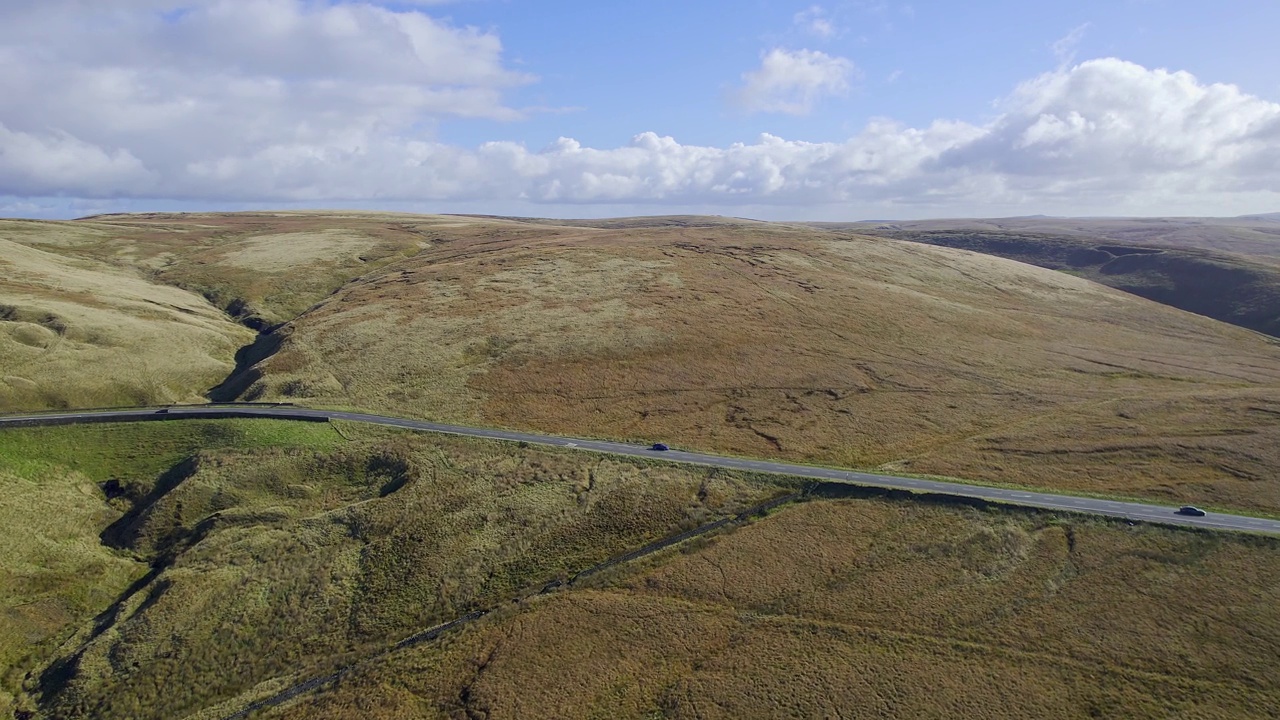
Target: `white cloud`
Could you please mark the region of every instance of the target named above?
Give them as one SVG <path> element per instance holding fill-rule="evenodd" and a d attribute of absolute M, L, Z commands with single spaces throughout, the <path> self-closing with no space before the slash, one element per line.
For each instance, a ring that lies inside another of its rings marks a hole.
<path fill-rule="evenodd" d="M 691 205 L 702 207 L 780 206 L 795 207 L 835 206 L 884 209 L 884 214 L 981 213 L 983 208 L 1027 208 L 1036 211 L 1136 212 L 1141 208 L 1190 208 L 1196 203 L 1233 207 L 1236 200 L 1280 202 L 1280 106 L 1243 93 L 1233 86 L 1200 84 L 1189 74 L 1150 69 L 1108 58 L 1042 75 L 1018 87 L 1001 105 L 1001 115 L 986 125 L 941 120 L 919 129 L 879 119 L 845 142 L 809 143 L 765 135 L 752 143 L 718 147 L 687 145 L 653 133 L 641 133 L 625 146 L 599 150 L 566 138 L 536 152 L 510 142 L 489 143 L 472 150 L 442 144 L 366 134 L 344 145 L 278 144 L 255 151 L 194 162 L 176 184 L 196 196 L 248 201 L 272 198 L 293 201 L 441 201 L 544 204 Z"/>
<path fill-rule="evenodd" d="M 12 131 L 0 122 L 0 192 L 32 196 L 63 193 L 93 195 L 109 187 L 112 194 L 143 194 L 157 191 L 155 176 L 127 149 L 105 149 L 82 141 L 64 132 L 37 134 Z"/>
<path fill-rule="evenodd" d="M 775 48 L 762 56 L 760 69 L 742 74 L 743 85 L 735 96 L 743 108 L 752 112 L 778 112 L 796 115 L 808 114 L 821 99 L 846 93 L 857 70 L 850 60 L 840 57 L 834 57 L 822 52 L 804 49 L 793 51 Z"/>
<path fill-rule="evenodd" d="M 409 204 L 476 208 L 555 208 L 560 212 L 680 207 L 733 213 L 896 217 L 946 214 L 1103 213 L 1254 211 L 1280 206 L 1280 105 L 1244 93 L 1233 85 L 1202 83 L 1188 73 L 1146 68 L 1116 59 L 1099 59 L 1041 74 L 1014 89 L 987 123 L 938 120 L 920 128 L 877 119 L 843 142 L 803 142 L 770 135 L 723 147 L 686 144 L 646 131 L 621 147 L 592 148 L 566 138 L 538 151 L 507 141 L 467 148 L 435 142 L 421 126 L 440 116 L 514 118 L 503 92 L 530 79 L 507 69 L 495 34 L 444 23 L 418 11 L 295 0 L 119 0 L 8 0 L 0 5 L 0 213 L 13 213 L 59 195 L 85 208 L 286 204 L 387 206 Z M 827 95 L 846 90 L 856 71 L 848 61 L 816 52 L 775 50 L 746 79 L 742 100 L 752 108 L 802 113 Z"/>
<path fill-rule="evenodd" d="M 503 92 L 533 79 L 504 67 L 500 39 L 492 33 L 451 25 L 414 10 L 394 11 L 365 3 L 339 4 L 306 0 L 114 0 L 109 4 L 80 0 L 7 0 L 0 8 L 0 169 L 0 192 L 29 192 L 67 174 L 65 164 L 71 152 L 85 158 L 93 174 L 67 181 L 66 192 L 75 192 L 131 167 L 128 183 L 101 183 L 99 192 L 137 192 L 145 175 L 165 178 L 157 187 L 171 188 L 192 164 L 278 146 L 303 145 L 336 151 L 377 136 L 447 116 L 517 120 L 523 113 L 504 104 Z M 52 150 L 43 154 L 32 149 L 42 144 Z"/>
<path fill-rule="evenodd" d="M 793 24 L 808 33 L 822 39 L 828 39 L 837 35 L 839 31 L 824 8 L 818 5 L 813 5 L 795 14 L 793 18 Z"/>
<path fill-rule="evenodd" d="M 1074 28 L 1065 35 L 1052 43 L 1050 48 L 1060 67 L 1068 65 L 1074 62 L 1078 48 L 1091 23 L 1087 22 Z"/>

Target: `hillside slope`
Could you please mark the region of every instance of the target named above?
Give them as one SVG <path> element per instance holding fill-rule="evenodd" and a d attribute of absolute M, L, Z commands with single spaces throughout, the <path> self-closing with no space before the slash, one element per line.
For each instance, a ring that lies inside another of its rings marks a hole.
<path fill-rule="evenodd" d="M 759 223 L 624 223 L 613 229 L 475 218 L 446 229 L 420 254 L 352 282 L 279 331 L 280 350 L 241 377 L 242 397 L 361 407 L 427 418 L 578 434 L 663 441 L 709 450 L 962 477 L 1280 511 L 1280 426 L 1280 347 L 1259 335 L 1124 294 L 1079 278 L 997 258 L 912 243 Z"/>
<path fill-rule="evenodd" d="M 955 229 L 909 230 L 878 227 L 865 231 L 881 236 L 979 252 L 1077 275 L 1148 299 L 1280 338 L 1280 265 L 1263 257 L 1159 244 L 1152 240 L 1145 244 L 1121 243 L 1104 239 L 1084 239 L 1026 232 Z"/>
<path fill-rule="evenodd" d="M 1273 659 L 1280 636 L 1280 612 L 1273 600 L 1280 573 L 1276 542 L 1073 519 L 878 501 L 825 501 L 796 505 L 690 552 L 672 553 L 648 568 L 624 568 L 599 587 L 546 597 L 471 627 L 455 638 L 394 653 L 357 669 L 333 686 L 264 715 L 270 719 L 309 720 L 489 717 L 727 718 L 829 717 L 852 718 L 1067 718 L 1134 717 L 1271 718 L 1280 712 L 1280 671 Z"/>
<path fill-rule="evenodd" d="M 662 537 L 741 511 L 788 489 L 700 469 L 428 434 L 406 434 L 374 428 L 256 420 L 233 420 L 0 430 L 0 519 L 24 523 L 27 533 L 6 533 L 0 548 L 0 711 L 5 717 L 177 719 L 244 695 L 259 695 L 298 675 L 322 674 L 468 611 L 491 607 Z"/>
<path fill-rule="evenodd" d="M 415 252 L 429 244 L 429 234 L 420 227 L 443 221 L 434 217 L 371 213 L 262 212 L 107 215 L 70 222 L 0 220 L 0 237 L 61 256 L 107 263 L 157 283 L 180 287 L 202 295 L 240 321 L 255 328 L 264 328 L 292 318 L 345 282 Z"/>
<path fill-rule="evenodd" d="M 811 225 L 877 234 L 881 230 L 911 232 L 966 232 L 1049 236 L 1115 244 L 1151 245 L 1175 249 L 1197 249 L 1247 256 L 1280 266 L 1280 213 L 1233 217 L 1166 217 L 1064 218 L 1043 216 L 979 219 L 939 219 L 894 222 L 816 223 Z"/>
<path fill-rule="evenodd" d="M 6 240 L 0 228 L 0 411 L 62 407 L 114 406 L 200 400 L 206 390 L 232 371 L 236 350 L 251 340 L 253 334 L 230 319 L 197 294 L 147 281 L 130 272 L 94 260 L 69 258 Z"/>

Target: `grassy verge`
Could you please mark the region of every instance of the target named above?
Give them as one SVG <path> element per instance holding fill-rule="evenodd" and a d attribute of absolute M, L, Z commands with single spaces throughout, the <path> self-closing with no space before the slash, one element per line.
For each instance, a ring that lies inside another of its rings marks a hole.
<path fill-rule="evenodd" d="M 345 441 L 331 428 L 324 424 L 252 419 L 188 420 L 170 423 L 149 422 L 92 424 L 33 428 L 0 428 L 0 464 L 23 477 L 34 478 L 54 468 L 63 468 L 77 472 L 94 481 L 103 482 L 112 478 L 151 478 L 197 451 L 225 448 L 304 447 L 322 449 L 335 447 Z"/>
<path fill-rule="evenodd" d="M 1093 492 L 1078 489 L 1060 490 L 1023 484 L 963 478 L 941 475 L 889 470 L 879 467 L 844 467 L 802 460 L 785 459 L 776 461 L 815 469 L 854 472 L 968 485 L 976 487 L 1022 491 L 1030 493 L 1051 493 L 1056 495 L 1158 505 L 1172 505 L 1168 498 L 1117 493 Z M 1274 519 L 1280 520 L 1280 513 L 1263 510 L 1226 506 L 1210 503 L 1201 503 L 1202 507 L 1215 513 Z M 693 452 L 703 452 L 726 458 L 749 461 L 775 461 L 771 458 L 756 457 L 697 448 L 687 448 Z M 594 440 L 630 443 L 644 445 L 652 442 L 653 438 L 612 438 L 585 433 L 576 437 Z M 693 465 L 697 464 L 656 456 L 650 460 L 644 459 L 639 461 L 661 464 Z M 321 409 L 355 412 L 368 412 L 363 409 L 350 406 L 314 406 Z M 754 474 L 782 479 L 790 477 L 796 484 L 803 482 L 801 478 L 780 473 L 759 472 Z M 361 423 L 343 422 L 343 427 L 355 432 L 361 427 L 376 427 Z M 993 500 L 989 502 L 1017 505 L 1015 501 Z M 412 420 L 421 419 L 392 414 L 388 416 Z M 528 431 L 523 428 L 501 427 L 505 430 Z M 903 492 L 933 492 L 904 489 Z M 857 481 L 850 481 L 850 485 L 858 485 Z"/>

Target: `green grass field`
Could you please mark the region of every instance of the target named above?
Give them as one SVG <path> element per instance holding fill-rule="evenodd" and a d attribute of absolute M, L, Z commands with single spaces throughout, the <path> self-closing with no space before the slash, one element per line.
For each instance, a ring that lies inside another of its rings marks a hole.
<path fill-rule="evenodd" d="M 0 526 L 7 529 L 0 537 L 0 665 L 5 669 L 0 687 L 0 709 L 10 705 L 21 687 L 23 674 L 45 662 L 80 625 L 109 606 L 129 584 L 147 573 L 146 557 L 105 546 L 98 535 L 131 506 L 128 496 L 143 497 L 163 472 L 198 453 L 239 448 L 252 449 L 332 449 L 345 442 L 330 426 L 265 420 L 227 420 L 0 429 Z"/>
<path fill-rule="evenodd" d="M 111 423 L 31 428 L 10 428 L 0 431 L 0 462 L 9 470 L 29 479 L 35 479 L 41 474 L 57 468 L 78 472 L 93 481 L 102 482 L 112 478 L 150 479 L 196 451 L 229 448 L 252 449 L 272 447 L 305 447 L 319 449 L 332 448 L 346 442 L 329 424 L 253 419 L 229 419 L 225 420 L 191 420 L 180 422 Z"/>

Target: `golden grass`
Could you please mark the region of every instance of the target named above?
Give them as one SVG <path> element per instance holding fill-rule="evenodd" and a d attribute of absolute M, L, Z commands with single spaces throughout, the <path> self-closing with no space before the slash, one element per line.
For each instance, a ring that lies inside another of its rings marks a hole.
<path fill-rule="evenodd" d="M 251 339 L 251 333 L 237 325 L 198 295 L 149 282 L 96 261 L 67 258 L 0 238 L 0 352 L 0 411 L 48 408 L 125 405 L 199 400 L 208 388 L 218 383 L 232 369 L 234 352 Z"/>
<path fill-rule="evenodd" d="M 431 244 L 435 225 L 450 226 L 449 218 L 356 213 L 319 216 L 309 213 L 251 213 L 106 216 L 75 222 L 0 220 L 0 364 L 0 411 L 11 410 L 198 401 L 232 371 L 234 350 L 251 342 L 252 334 L 235 326 L 227 314 L 256 327 L 287 321 L 353 278 L 415 253 Z"/>
<path fill-rule="evenodd" d="M 715 451 L 887 469 L 1279 511 L 1280 428 L 1267 409 L 1280 406 L 1280 347 L 1262 336 L 1120 293 L 1074 277 L 973 253 L 787 226 L 723 221 L 695 227 L 578 227 L 479 219 L 440 232 L 430 249 L 347 286 L 292 323 L 281 352 L 260 365 L 266 376 L 246 396 L 378 409 L 427 418 L 621 438 L 659 440 Z"/>
<path fill-rule="evenodd" d="M 98 260 L 141 274 L 153 280 L 199 292 L 240 317 L 256 317 L 269 325 L 293 318 L 345 282 L 418 251 L 432 242 L 434 224 L 450 222 L 445 218 L 372 213 L 241 213 L 235 214 L 185 213 L 181 214 L 114 215 L 69 222 L 0 221 L 0 237 L 68 257 Z"/>
<path fill-rule="evenodd" d="M 556 432 L 652 440 L 727 452 L 1280 511 L 1280 349 L 1265 338 L 1061 275 L 985 256 L 792 226 L 692 218 L 576 223 L 377 214 L 256 213 L 104 217 L 76 223 L 0 222 L 1 368 L 10 407 L 147 402 L 196 397 L 229 370 L 230 353 L 250 337 L 189 288 L 225 309 L 266 322 L 294 319 L 250 395 Z M 1267 716 L 1277 714 L 1278 570 L 1275 542 L 1023 514 L 843 500 L 809 503 L 708 543 L 696 543 L 643 571 L 616 571 L 589 588 L 529 602 L 439 646 L 396 654 L 359 672 L 337 690 L 280 712 L 318 717 L 617 716 Z M 35 528 L 0 545 L 7 589 L 0 639 L 8 689 L 26 677 L 24 708 L 44 689 L 46 717 L 207 717 L 367 654 L 427 625 L 525 593 L 549 579 L 739 508 L 775 491 L 729 474 L 350 426 L 351 443 L 204 441 L 161 464 L 152 449 L 178 447 L 155 437 L 78 465 L 69 429 L 30 430 L 0 447 L 0 518 Z M 95 633 L 86 621 L 149 561 L 160 569 Z M 104 523 L 133 508 L 110 535 L 121 554 L 93 542 Z M 106 504 L 95 485 L 118 475 L 127 494 Z M 72 661 L 42 679 L 37 669 L 54 655 Z M 145 497 L 164 469 L 172 490 Z"/>
<path fill-rule="evenodd" d="M 282 350 L 259 367 L 266 376 L 243 396 L 382 410 L 419 417 L 631 439 L 660 440 L 717 451 L 1280 512 L 1280 425 L 1271 420 L 1280 402 L 1280 347 L 1261 337 L 1060 274 L 980 255 L 797 226 L 692 217 L 573 222 L 361 213 L 246 213 L 108 216 L 70 223 L 0 222 L 0 237 L 59 253 L 50 258 L 95 259 L 202 292 L 224 308 L 267 324 L 292 318 Z M 37 322 L 6 322 L 6 389 L 11 407 L 126 403 L 196 396 L 214 383 L 167 375 L 148 362 L 148 351 L 91 359 L 107 368 L 144 386 L 80 392 L 79 400 L 49 396 L 49 389 L 83 385 L 71 363 L 41 365 L 57 332 Z M 128 326 L 122 335 L 144 337 L 146 329 Z"/>
<path fill-rule="evenodd" d="M 312 232 L 299 232 L 257 235 L 236 244 L 236 248 L 226 255 L 226 262 L 236 267 L 272 273 L 294 271 L 320 261 L 331 260 L 339 261 L 352 257 L 357 260 L 360 255 L 374 248 L 376 244 L 376 239 L 340 229 L 328 229 Z"/>
<path fill-rule="evenodd" d="M 402 651 L 355 672 L 337 687 L 268 714 L 279 718 L 576 717 L 744 718 L 749 717 L 1273 717 L 1280 708 L 1280 668 L 1275 661 L 1280 635 L 1280 611 L 1273 600 L 1280 585 L 1280 562 L 1275 541 L 1024 514 L 875 501 L 821 501 L 790 508 L 691 552 L 674 552 L 650 570 L 619 571 L 608 586 L 558 594 L 472 627 L 436 646 Z"/>

